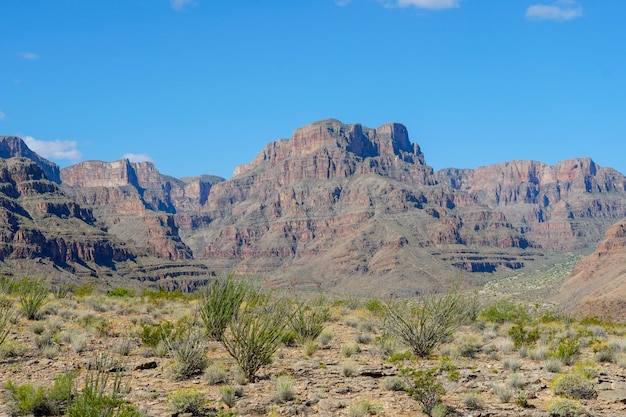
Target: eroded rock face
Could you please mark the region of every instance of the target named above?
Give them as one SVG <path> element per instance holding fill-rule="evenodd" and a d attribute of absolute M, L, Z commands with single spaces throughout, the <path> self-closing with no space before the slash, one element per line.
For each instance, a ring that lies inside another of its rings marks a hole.
<path fill-rule="evenodd" d="M 443 170 L 436 173 L 437 179 L 469 194 L 478 202 L 495 211 L 503 213 L 513 226 L 524 232 L 527 238 L 547 249 L 560 250 L 572 250 L 582 248 L 601 239 L 604 232 L 614 221 L 626 215 L 626 177 L 613 169 L 600 167 L 587 157 L 560 162 L 553 166 L 534 161 L 515 161 L 479 168 L 475 170 Z"/>
<path fill-rule="evenodd" d="M 603 240 L 599 242 L 594 253 L 580 260 L 569 277 L 563 284 L 561 291 L 556 300 L 571 307 L 582 315 L 603 317 L 624 322 L 626 318 L 626 219 L 622 219 L 608 229 Z"/>
<path fill-rule="evenodd" d="M 20 157 L 27 158 L 35 162 L 41 169 L 44 173 L 47 179 L 58 184 L 61 182 L 59 166 L 41 157 L 30 149 L 23 141 L 21 138 L 13 136 L 0 136 L 0 158 L 9 159 L 7 158 Z"/>
<path fill-rule="evenodd" d="M 92 209 L 98 219 L 103 222 L 107 230 L 125 241 L 131 241 L 143 254 L 170 260 L 191 259 L 193 254 L 189 248 L 180 238 L 174 216 L 179 210 L 194 212 L 207 200 L 212 184 L 222 179 L 206 176 L 181 180 L 161 175 L 151 162 L 134 162 L 124 159 L 112 162 L 88 161 L 63 169 L 61 173 L 64 189 L 81 204 Z"/>
<path fill-rule="evenodd" d="M 438 287 L 448 280 L 440 278 L 441 271 L 455 269 L 457 274 L 472 272 L 490 272 L 501 267 L 516 268 L 524 266 L 526 252 L 533 246 L 504 216 L 475 201 L 468 192 L 438 183 L 418 145 L 410 142 L 405 126 L 394 123 L 371 129 L 358 125 L 347 125 L 332 119 L 318 122 L 295 131 L 292 138 L 271 143 L 249 164 L 239 167 L 232 179 L 214 185 L 202 211 L 211 221 L 180 232 L 196 256 L 213 265 L 245 274 L 271 276 L 276 282 L 297 281 L 299 285 L 313 288 L 328 287 L 353 291 L 367 291 L 409 294 Z M 490 248 L 479 256 L 464 250 L 467 245 Z"/>
<path fill-rule="evenodd" d="M 615 170 L 599 167 L 590 158 L 573 159 L 551 166 L 536 161 L 514 161 L 471 170 L 449 169 L 434 172 L 427 164 L 418 144 L 410 141 L 406 127 L 393 122 L 374 129 L 328 119 L 297 129 L 292 137 L 267 144 L 252 162 L 239 166 L 230 180 L 207 176 L 177 179 L 162 174 L 150 163 L 88 161 L 61 170 L 64 191 L 73 198 L 75 206 L 42 200 L 32 207 L 38 213 L 53 213 L 84 218 L 132 247 L 137 256 L 149 257 L 152 261 L 116 269 L 139 280 L 162 280 L 169 287 L 193 288 L 199 276 L 214 270 L 266 277 L 270 284 L 399 295 L 413 294 L 447 285 L 450 279 L 473 279 L 481 274 L 521 268 L 548 249 L 565 251 L 582 248 L 599 240 L 610 224 L 626 215 L 626 178 Z M 29 187 L 17 184 L 6 188 L 7 196 L 28 196 Z M 46 192 L 41 187 L 33 196 Z"/>
<path fill-rule="evenodd" d="M 135 255 L 112 237 L 94 226 L 94 218 L 90 210 L 83 208 L 61 192 L 55 183 L 47 179 L 43 171 L 34 161 L 24 158 L 0 159 L 0 240 L 2 244 L 0 250 L 0 260 L 45 258 L 61 268 L 72 271 L 76 263 L 108 264 L 133 259 Z"/>

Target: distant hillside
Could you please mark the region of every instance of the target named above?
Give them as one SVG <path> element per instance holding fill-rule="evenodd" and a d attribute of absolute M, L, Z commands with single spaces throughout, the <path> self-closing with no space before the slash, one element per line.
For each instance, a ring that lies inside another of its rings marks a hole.
<path fill-rule="evenodd" d="M 624 322 L 626 318 L 626 219 L 622 219 L 608 229 L 604 238 L 598 245 L 594 253 L 582 259 L 576 266 L 568 279 L 564 282 L 560 292 L 554 299 L 558 302 L 571 307 L 580 314 L 601 317 Z"/>

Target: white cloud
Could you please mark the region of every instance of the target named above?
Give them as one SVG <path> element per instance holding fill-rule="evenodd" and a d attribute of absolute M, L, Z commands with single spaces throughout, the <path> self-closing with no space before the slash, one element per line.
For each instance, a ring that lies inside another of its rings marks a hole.
<path fill-rule="evenodd" d="M 81 159 L 83 155 L 77 148 L 77 143 L 74 141 L 62 140 L 46 141 L 38 140 L 31 136 L 25 136 L 23 139 L 29 148 L 44 158 L 68 160 L 73 161 L 77 161 Z"/>
<path fill-rule="evenodd" d="M 529 6 L 526 11 L 525 16 L 526 18 L 534 20 L 543 20 L 566 21 L 583 16 L 583 8 L 575 1 L 571 0 L 559 0 L 552 4 L 538 4 Z"/>
<path fill-rule="evenodd" d="M 195 0 L 170 0 L 170 4 L 173 9 L 177 10 L 181 10 L 186 7 L 195 4 Z"/>
<path fill-rule="evenodd" d="M 125 153 L 122 157 L 122 159 L 127 159 L 131 162 L 154 162 L 150 156 L 146 154 Z"/>
<path fill-rule="evenodd" d="M 0 110 L 0 120 L 4 120 L 6 117 L 5 113 Z"/>
<path fill-rule="evenodd" d="M 39 58 L 39 57 L 37 54 L 28 52 L 24 52 L 17 54 L 22 58 L 28 60 L 35 60 Z"/>
<path fill-rule="evenodd" d="M 407 7 L 414 7 L 422 9 L 439 10 L 459 7 L 459 0 L 384 0 L 383 4 L 388 7 L 398 7 L 402 8 Z"/>
<path fill-rule="evenodd" d="M 352 1 L 350 0 L 335 0 L 335 3 L 339 6 L 341 7 L 346 6 Z"/>

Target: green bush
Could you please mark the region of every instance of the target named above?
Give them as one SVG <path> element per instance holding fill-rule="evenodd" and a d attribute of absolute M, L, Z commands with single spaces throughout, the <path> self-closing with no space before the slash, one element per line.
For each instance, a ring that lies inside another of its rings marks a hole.
<path fill-rule="evenodd" d="M 571 399 L 563 398 L 556 398 L 549 403 L 546 410 L 551 417 L 580 417 L 587 416 L 588 414 L 579 402 Z"/>
<path fill-rule="evenodd" d="M 122 375 L 121 371 L 109 372 L 113 368 L 119 368 L 119 364 L 115 364 L 112 360 L 105 356 L 99 356 L 96 360 L 92 367 L 85 375 L 82 389 L 78 391 L 67 408 L 67 417 L 140 417 L 141 415 L 134 407 L 126 403 L 123 398 L 123 394 Z"/>
<path fill-rule="evenodd" d="M 11 394 L 15 402 L 16 412 L 19 415 L 27 415 L 31 414 L 35 416 L 60 415 L 58 411 L 53 408 L 54 406 L 49 400 L 45 394 L 45 389 L 41 386 L 35 386 L 28 384 L 16 386 L 10 381 L 6 384 L 6 388 Z"/>
<path fill-rule="evenodd" d="M 62 374 L 56 378 L 52 388 L 48 389 L 41 386 L 36 386 L 29 384 L 17 386 L 10 381 L 5 386 L 15 401 L 15 412 L 19 415 L 52 416 L 63 415 L 68 405 L 73 397 L 73 374 Z"/>
<path fill-rule="evenodd" d="M 442 402 L 442 398 L 446 391 L 442 384 L 436 380 L 436 375 L 438 370 L 435 368 L 421 370 L 403 369 L 402 373 L 408 381 L 408 386 L 406 391 L 410 396 L 421 404 L 423 412 L 430 416 L 432 415 L 433 408 Z"/>
<path fill-rule="evenodd" d="M 303 304 L 296 310 L 295 314 L 293 314 L 289 323 L 289 328 L 294 332 L 296 340 L 300 345 L 304 345 L 308 341 L 314 340 L 321 334 L 324 329 L 324 325 L 330 316 L 328 309 L 322 308 L 313 308 Z"/>
<path fill-rule="evenodd" d="M 530 320 L 530 316 L 526 308 L 509 300 L 501 300 L 484 309 L 479 316 L 488 321 L 496 323 L 514 322 L 515 323 L 528 323 Z"/>
<path fill-rule="evenodd" d="M 18 296 L 21 307 L 26 317 L 30 320 L 36 320 L 41 318 L 41 309 L 48 301 L 48 290 L 43 281 L 26 277 L 19 281 L 18 290 Z"/>
<path fill-rule="evenodd" d="M 134 297 L 134 291 L 124 287 L 118 287 L 108 291 L 106 295 L 109 297 Z"/>
<path fill-rule="evenodd" d="M 555 347 L 548 353 L 548 357 L 553 358 L 560 360 L 563 364 L 570 365 L 574 363 L 580 352 L 581 346 L 580 341 L 577 339 L 569 336 L 561 339 Z"/>
<path fill-rule="evenodd" d="M 552 389 L 555 395 L 563 396 L 574 399 L 594 399 L 597 395 L 597 391 L 595 390 L 593 382 L 580 373 L 578 372 L 571 372 L 559 375 L 552 381 Z"/>
<path fill-rule="evenodd" d="M 228 385 L 220 387 L 219 392 L 220 400 L 225 404 L 230 407 L 234 406 L 236 402 L 238 397 L 242 395 L 240 388 L 231 385 Z"/>
<path fill-rule="evenodd" d="M 166 321 L 160 324 L 147 324 L 143 323 L 141 324 L 142 330 L 140 336 L 142 343 L 147 346 L 155 348 L 159 343 L 165 340 L 169 337 L 171 337 L 174 331 L 174 324 L 168 321 Z"/>
<path fill-rule="evenodd" d="M 508 334 L 513 341 L 516 348 L 527 347 L 534 345 L 536 341 L 540 339 L 540 335 L 538 327 L 535 327 L 529 330 L 522 324 L 518 323 L 509 329 Z"/>
<path fill-rule="evenodd" d="M 461 296 L 460 289 L 456 288 L 442 295 L 433 295 L 421 298 L 416 304 L 385 304 L 385 316 L 387 327 L 391 334 L 403 341 L 417 356 L 424 358 L 429 356 L 435 348 L 449 339 L 460 326 L 466 311 L 465 299 Z"/>
<path fill-rule="evenodd" d="M 12 307 L 12 304 L 8 300 L 0 299 L 0 346 L 2 346 L 6 340 L 11 330 L 13 321 L 16 316 L 16 314 Z"/>
<path fill-rule="evenodd" d="M 207 350 L 201 331 L 197 330 L 190 325 L 186 325 L 183 329 L 179 330 L 169 337 L 165 339 L 170 354 L 173 358 L 174 362 L 170 368 L 175 379 L 182 380 L 203 372 L 208 363 Z"/>
<path fill-rule="evenodd" d="M 273 355 L 280 345 L 284 331 L 291 318 L 291 314 L 285 302 L 277 301 L 272 303 L 268 295 L 257 293 L 253 296 L 247 297 L 246 303 L 238 314 L 237 319 L 230 322 L 230 331 L 221 336 L 222 343 L 228 352 L 236 361 L 247 379 L 253 381 L 257 372 L 261 367 L 270 363 Z"/>
<path fill-rule="evenodd" d="M 225 279 L 213 281 L 204 288 L 200 293 L 200 300 L 199 313 L 205 327 L 207 335 L 214 340 L 221 341 L 226 329 L 237 314 L 242 303 L 246 297 L 251 291 L 251 286 L 247 283 L 228 275 Z"/>

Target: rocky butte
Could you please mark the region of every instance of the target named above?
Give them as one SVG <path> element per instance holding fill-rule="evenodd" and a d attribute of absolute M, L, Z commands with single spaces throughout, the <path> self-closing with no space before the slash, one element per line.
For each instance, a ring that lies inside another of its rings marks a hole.
<path fill-rule="evenodd" d="M 61 170 L 59 177 L 63 194 L 93 215 L 93 224 L 133 250 L 138 257 L 150 259 L 154 268 L 162 271 L 165 265 L 196 265 L 193 273 L 176 272 L 167 278 L 169 287 L 185 279 L 187 287 L 201 272 L 231 272 L 254 276 L 276 285 L 389 295 L 408 295 L 443 287 L 458 278 L 474 284 L 528 266 L 555 253 L 577 250 L 590 251 L 614 222 L 626 217 L 626 178 L 614 169 L 601 167 L 588 158 L 571 159 L 551 166 L 535 161 L 513 161 L 471 170 L 451 168 L 433 172 L 418 144 L 411 141 L 405 126 L 393 122 L 373 129 L 328 118 L 296 130 L 291 138 L 268 143 L 252 161 L 238 167 L 230 180 L 209 176 L 178 179 L 161 174 L 152 163 L 87 161 Z M 143 269 L 143 279 L 162 280 L 162 276 L 149 278 L 152 269 Z"/>

